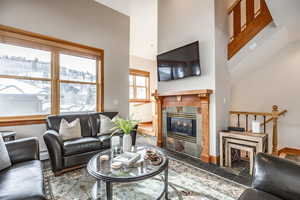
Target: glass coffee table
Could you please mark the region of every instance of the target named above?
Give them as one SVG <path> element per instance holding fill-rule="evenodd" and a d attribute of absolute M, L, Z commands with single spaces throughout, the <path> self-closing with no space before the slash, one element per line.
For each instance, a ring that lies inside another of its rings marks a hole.
<path fill-rule="evenodd" d="M 133 151 L 141 154 L 141 158 L 132 166 L 128 166 L 124 165 L 119 169 L 113 169 L 111 166 L 113 155 L 110 149 L 102 152 L 92 157 L 87 166 L 87 170 L 90 175 L 97 179 L 97 181 L 94 186 L 92 190 L 92 195 L 93 199 L 103 199 L 100 197 L 106 196 L 107 200 L 113 200 L 113 190 L 112 183 L 124 183 L 140 181 L 148 179 L 153 177 L 163 172 L 164 172 L 164 177 L 163 179 L 164 183 L 164 187 L 162 192 L 157 199 L 162 199 L 162 197 L 168 198 L 168 157 L 161 151 L 158 148 L 146 146 L 136 146 Z M 156 166 L 152 165 L 149 160 L 144 160 L 144 156 L 149 149 L 156 151 L 163 159 L 160 165 Z M 103 155 L 108 155 L 109 159 L 105 161 L 101 161 L 99 157 Z M 103 185 L 106 187 L 100 187 Z"/>

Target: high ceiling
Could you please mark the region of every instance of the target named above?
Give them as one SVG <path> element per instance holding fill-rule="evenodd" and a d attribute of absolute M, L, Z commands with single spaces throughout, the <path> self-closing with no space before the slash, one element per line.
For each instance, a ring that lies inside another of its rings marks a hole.
<path fill-rule="evenodd" d="M 95 1 L 100 3 L 115 10 L 124 14 L 130 16 L 130 6 L 131 0 L 95 0 Z"/>
<path fill-rule="evenodd" d="M 130 55 L 136 56 L 152 60 L 156 60 L 157 50 L 157 0 L 95 0 L 95 1 L 113 9 L 130 17 Z"/>

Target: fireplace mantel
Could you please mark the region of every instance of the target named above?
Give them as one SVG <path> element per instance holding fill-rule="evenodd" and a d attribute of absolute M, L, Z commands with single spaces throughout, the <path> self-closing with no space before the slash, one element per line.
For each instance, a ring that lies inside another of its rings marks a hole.
<path fill-rule="evenodd" d="M 162 147 L 165 141 L 163 141 L 162 118 L 162 112 L 164 108 L 174 106 L 179 108 L 183 106 L 192 106 L 197 107 L 199 112 L 202 116 L 202 135 L 201 139 L 202 149 L 200 159 L 205 162 L 211 162 L 211 159 L 209 151 L 209 136 L 210 138 L 209 129 L 209 111 L 210 95 L 214 91 L 207 89 L 203 90 L 191 90 L 175 92 L 164 93 L 160 94 L 156 91 L 153 95 L 156 101 L 156 124 L 157 142 L 157 146 Z"/>

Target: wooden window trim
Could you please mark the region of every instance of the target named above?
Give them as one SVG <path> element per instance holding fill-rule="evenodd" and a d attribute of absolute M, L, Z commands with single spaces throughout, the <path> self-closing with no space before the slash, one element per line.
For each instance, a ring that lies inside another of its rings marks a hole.
<path fill-rule="evenodd" d="M 133 87 L 134 93 L 134 98 L 129 100 L 130 103 L 147 103 L 151 102 L 150 97 L 150 72 L 145 71 L 141 70 L 133 69 L 129 69 L 129 74 L 133 76 L 133 85 L 129 85 L 129 87 Z M 136 96 L 137 96 L 136 91 L 137 88 L 146 88 L 146 92 L 147 98 L 145 99 L 137 99 Z M 147 78 L 146 86 L 137 86 L 136 83 L 136 76 L 142 76 Z"/>
<path fill-rule="evenodd" d="M 96 103 L 96 111 L 101 113 L 104 109 L 104 50 L 56 38 L 19 29 L 3 25 L 0 24 L 0 43 L 5 43 L 20 46 L 43 50 L 50 51 L 52 55 L 51 62 L 51 78 L 40 78 L 20 76 L 0 75 L 0 78 L 21 79 L 25 80 L 48 81 L 51 83 L 51 114 L 60 114 L 60 106 L 59 82 L 66 83 L 85 84 L 96 85 L 97 92 Z M 96 59 L 97 70 L 96 72 L 97 78 L 95 82 L 71 81 L 59 79 L 59 54 L 65 54 L 84 57 L 94 59 Z M 29 116 L 16 116 L 0 117 L 0 126 L 13 126 L 22 125 L 41 124 L 45 123 L 47 115 L 31 115 Z"/>

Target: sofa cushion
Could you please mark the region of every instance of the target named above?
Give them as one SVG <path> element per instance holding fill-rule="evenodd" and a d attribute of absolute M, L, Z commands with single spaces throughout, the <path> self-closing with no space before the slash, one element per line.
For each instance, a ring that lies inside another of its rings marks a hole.
<path fill-rule="evenodd" d="M 268 193 L 258 190 L 254 189 L 248 189 L 243 192 L 243 193 L 239 198 L 239 200 L 284 200 L 282 199 L 281 199 Z"/>
<path fill-rule="evenodd" d="M 61 120 L 60 128 L 59 130 L 59 134 L 62 138 L 64 140 L 74 139 L 79 138 L 81 137 L 81 133 L 80 118 L 79 120 L 78 118 L 73 121 L 69 123 L 64 119 Z"/>
<path fill-rule="evenodd" d="M 98 138 L 90 137 L 85 137 L 81 138 L 75 139 L 65 141 L 63 145 L 64 153 L 65 156 L 73 155 L 83 153 L 92 151 L 101 150 L 101 143 L 99 139 Z"/>
<path fill-rule="evenodd" d="M 61 121 L 63 119 L 70 123 L 71 122 L 77 119 L 77 118 L 80 119 L 81 133 L 82 137 L 91 137 L 92 135 L 92 124 L 90 114 L 67 114 L 65 115 L 51 115 L 47 117 L 47 129 L 50 130 L 54 130 L 57 132 L 59 132 Z"/>
<path fill-rule="evenodd" d="M 93 128 L 92 135 L 93 136 L 97 136 L 98 133 L 100 133 L 100 129 L 101 123 L 100 114 L 108 117 L 111 119 L 112 119 L 119 113 L 117 112 L 98 112 L 96 113 L 90 113 L 90 117 L 92 125 L 92 130 Z"/>
<path fill-rule="evenodd" d="M 13 165 L 9 168 L 0 172 L 0 199 L 3 200 L 46 200 L 44 193 L 43 177 L 42 170 L 42 163 L 36 159 L 32 161 L 28 161 L 19 163 Z"/>
<path fill-rule="evenodd" d="M 108 134 L 112 133 L 112 130 L 111 129 L 115 127 L 115 122 L 118 117 L 119 116 L 116 116 L 112 119 L 104 115 L 100 114 L 100 129 L 98 133 L 96 134 L 99 135 Z"/>

